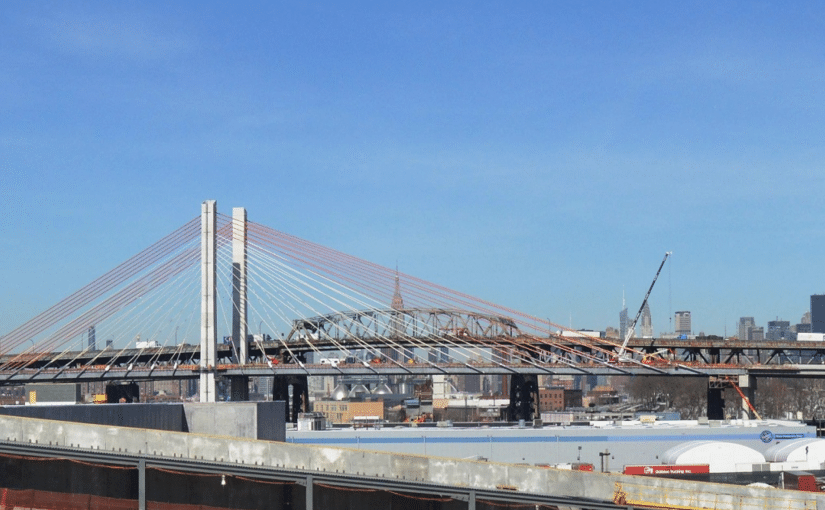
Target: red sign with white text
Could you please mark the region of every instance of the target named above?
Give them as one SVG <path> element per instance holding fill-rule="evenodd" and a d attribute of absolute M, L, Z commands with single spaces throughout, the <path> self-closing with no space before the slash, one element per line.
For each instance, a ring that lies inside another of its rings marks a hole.
<path fill-rule="evenodd" d="M 625 466 L 623 474 L 632 475 L 650 475 L 648 476 L 665 475 L 698 474 L 709 473 L 709 465 L 652 465 L 648 466 Z"/>

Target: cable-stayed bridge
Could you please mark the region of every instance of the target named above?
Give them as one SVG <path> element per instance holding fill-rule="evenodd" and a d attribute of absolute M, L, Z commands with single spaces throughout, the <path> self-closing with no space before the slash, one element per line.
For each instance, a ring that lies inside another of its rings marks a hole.
<path fill-rule="evenodd" d="M 793 342 L 756 344 L 718 339 L 672 340 L 633 339 L 621 357 L 619 340 L 573 331 L 543 319 L 485 301 L 287 234 L 247 220 L 244 208 L 234 208 L 232 216 L 219 214 L 214 201 L 203 202 L 201 215 L 22 325 L 0 338 L 0 384 L 19 384 L 35 381 L 104 381 L 174 379 L 199 379 L 201 401 L 214 401 L 216 377 L 231 380 L 233 399 L 245 399 L 249 376 L 274 376 L 274 398 L 293 399 L 294 408 L 305 403 L 306 377 L 320 375 L 498 374 L 508 376 L 512 416 L 529 418 L 536 405 L 537 375 L 653 375 L 738 376 L 823 376 L 823 347 Z"/>

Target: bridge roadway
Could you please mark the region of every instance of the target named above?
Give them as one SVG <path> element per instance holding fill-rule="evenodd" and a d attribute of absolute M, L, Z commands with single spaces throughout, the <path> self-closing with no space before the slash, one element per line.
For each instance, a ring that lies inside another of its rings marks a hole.
<path fill-rule="evenodd" d="M 137 508 L 146 508 L 147 501 L 182 504 L 182 484 L 209 484 L 205 489 L 220 485 L 231 491 L 237 482 L 266 484 L 272 495 L 269 501 L 285 501 L 283 487 L 286 483 L 295 488 L 292 497 L 303 497 L 304 508 L 313 510 L 317 498 L 321 506 L 328 509 L 390 507 L 394 497 L 422 500 L 440 508 L 465 508 L 475 510 L 477 504 L 495 507 L 514 504 L 532 507 L 547 506 L 563 509 L 710 508 L 721 510 L 799 510 L 825 507 L 825 495 L 803 492 L 604 473 L 562 470 L 541 467 L 293 444 L 228 437 L 5 416 L 0 416 L 0 459 L 16 465 L 15 473 L 24 473 L 25 463 L 38 463 L 37 459 L 68 459 L 67 469 L 73 469 L 71 462 L 79 462 L 78 469 L 92 470 L 93 476 L 105 479 L 108 470 L 138 469 L 137 494 L 124 496 L 122 486 L 106 487 L 110 492 L 101 496 L 137 500 Z M 57 476 L 40 479 L 21 477 L 15 482 L 29 486 L 4 488 L 72 492 L 65 481 L 71 477 Z M 202 490 L 197 493 L 221 497 L 219 490 Z M 11 471 L 5 481 L 13 483 Z M 319 496 L 332 489 L 324 500 Z"/>
<path fill-rule="evenodd" d="M 652 358 L 643 362 L 638 354 L 634 360 L 618 362 L 601 352 L 606 344 L 583 339 L 570 340 L 520 336 L 491 339 L 464 337 L 451 339 L 450 348 L 509 350 L 510 362 L 479 361 L 452 363 L 434 363 L 419 358 L 411 362 L 400 362 L 385 358 L 379 363 L 360 361 L 336 365 L 302 362 L 306 353 L 339 351 L 342 347 L 356 349 L 365 345 L 374 346 L 374 351 L 385 347 L 386 343 L 373 338 L 359 339 L 357 343 L 342 339 L 251 342 L 249 350 L 250 363 L 242 366 L 234 362 L 232 345 L 218 344 L 218 366 L 211 368 L 220 376 L 274 376 L 478 374 L 599 375 L 671 375 L 726 376 L 750 375 L 758 377 L 825 377 L 825 345 L 801 342 L 744 342 L 709 338 L 692 340 L 662 339 L 632 339 L 628 346 L 639 352 L 654 354 Z M 177 346 L 113 349 L 37 354 L 11 354 L 0 357 L 0 384 L 7 385 L 35 382 L 84 382 L 126 380 L 192 379 L 200 376 L 200 345 L 181 344 Z M 394 339 L 394 345 L 405 349 L 424 346 L 443 347 L 436 337 Z M 543 353 L 538 359 L 535 352 Z"/>

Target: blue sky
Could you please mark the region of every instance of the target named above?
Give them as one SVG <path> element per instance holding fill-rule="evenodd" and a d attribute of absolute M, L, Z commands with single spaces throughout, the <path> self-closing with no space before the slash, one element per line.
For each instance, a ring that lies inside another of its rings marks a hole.
<path fill-rule="evenodd" d="M 692 310 L 695 331 L 729 335 L 740 316 L 754 316 L 761 326 L 778 316 L 795 324 L 808 307 L 811 293 L 825 293 L 822 275 L 825 112 L 825 12 L 817 2 L 411 2 L 295 3 L 42 2 L 6 1 L 0 7 L 0 221 L 0 333 L 7 332 L 199 214 L 202 200 L 217 199 L 219 212 L 244 205 L 251 220 L 472 295 L 577 328 L 617 327 L 623 289 L 632 315 L 636 311 L 665 251 L 674 251 L 650 299 L 656 333 L 669 329 L 669 312 Z"/>

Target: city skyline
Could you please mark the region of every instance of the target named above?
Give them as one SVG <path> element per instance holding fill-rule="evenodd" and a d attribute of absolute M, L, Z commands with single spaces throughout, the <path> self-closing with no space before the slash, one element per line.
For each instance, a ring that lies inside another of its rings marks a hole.
<path fill-rule="evenodd" d="M 682 4 L 548 3 L 342 6 L 322 2 L 314 5 L 120 4 L 45 5 L 14 1 L 3 4 L 0 25 L 3 113 L 0 117 L 0 189 L 6 214 L 0 220 L 0 290 L 0 335 L 8 332 L 198 215 L 202 200 L 216 199 L 220 213 L 246 206 L 250 220 L 455 290 L 576 329 L 600 329 L 617 324 L 618 290 L 625 289 L 628 311 L 634 317 L 664 252 L 673 251 L 649 300 L 655 335 L 667 328 L 677 310 L 691 310 L 693 331 L 729 335 L 741 316 L 795 320 L 809 307 L 809 295 L 825 292 L 817 270 L 825 240 L 818 220 L 825 214 L 823 157 L 821 33 L 825 30 L 817 2 L 753 5 L 749 2 Z"/>

